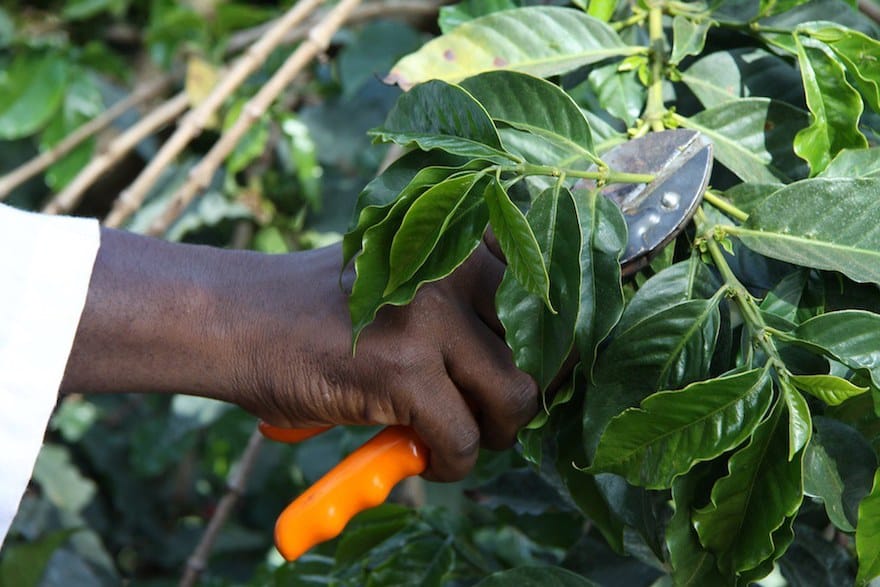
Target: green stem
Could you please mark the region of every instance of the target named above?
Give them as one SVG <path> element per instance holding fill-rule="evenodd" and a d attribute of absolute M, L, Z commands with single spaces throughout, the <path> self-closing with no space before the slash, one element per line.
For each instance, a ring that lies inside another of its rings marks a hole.
<path fill-rule="evenodd" d="M 738 220 L 744 223 L 748 218 L 748 214 L 710 190 L 707 190 L 704 194 L 704 199 L 714 207 L 720 210 L 729 216 Z"/>
<path fill-rule="evenodd" d="M 660 3 L 650 5 L 649 14 L 650 49 L 649 56 L 651 67 L 651 82 L 649 88 L 644 118 L 655 132 L 665 130 L 663 119 L 666 113 L 663 97 L 663 91 L 664 69 L 666 60 L 665 41 L 662 18 L 663 14 L 663 9 Z"/>
<path fill-rule="evenodd" d="M 650 183 L 655 180 L 655 175 L 621 172 L 611 170 L 583 171 L 545 165 L 525 163 L 503 171 L 511 171 L 524 176 L 537 175 L 555 177 L 565 176 L 577 178 L 591 179 L 606 183 Z"/>
<path fill-rule="evenodd" d="M 705 241 L 708 252 L 725 282 L 728 289 L 738 306 L 745 322 L 750 332 L 769 358 L 778 372 L 783 373 L 786 369 L 775 343 L 771 339 L 769 330 L 761 314 L 755 299 L 735 275 L 724 257 L 721 247 L 717 241 L 718 235 L 714 227 L 710 227 L 706 216 L 702 209 L 698 208 L 694 218 L 697 224 L 698 232 Z"/>

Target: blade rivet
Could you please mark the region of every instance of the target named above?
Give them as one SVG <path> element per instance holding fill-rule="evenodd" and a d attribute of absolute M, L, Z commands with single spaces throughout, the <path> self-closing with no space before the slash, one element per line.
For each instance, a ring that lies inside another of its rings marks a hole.
<path fill-rule="evenodd" d="M 661 204 L 664 209 L 669 210 L 673 210 L 678 208 L 681 199 L 680 195 L 676 192 L 669 191 L 665 192 L 661 198 Z"/>

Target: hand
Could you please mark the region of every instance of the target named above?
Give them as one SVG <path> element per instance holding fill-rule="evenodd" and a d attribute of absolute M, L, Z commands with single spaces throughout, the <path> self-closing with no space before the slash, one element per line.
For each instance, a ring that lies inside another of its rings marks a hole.
<path fill-rule="evenodd" d="M 338 246 L 289 255 L 269 255 L 166 243 L 114 231 L 105 231 L 85 310 L 62 387 L 66 391 L 149 391 L 190 393 L 235 402 L 271 424 L 298 428 L 323 424 L 402 424 L 412 426 L 432 451 L 426 478 L 448 481 L 462 478 L 474 466 L 480 445 L 497 450 L 512 445 L 516 432 L 539 410 L 538 393 L 532 378 L 515 369 L 494 310 L 494 294 L 505 266 L 484 245 L 448 279 L 424 286 L 409 306 L 382 308 L 374 322 L 362 332 L 355 357 L 351 353 L 351 333 L 345 290 L 353 281 L 353 270 L 347 269 L 340 284 L 341 251 Z"/>

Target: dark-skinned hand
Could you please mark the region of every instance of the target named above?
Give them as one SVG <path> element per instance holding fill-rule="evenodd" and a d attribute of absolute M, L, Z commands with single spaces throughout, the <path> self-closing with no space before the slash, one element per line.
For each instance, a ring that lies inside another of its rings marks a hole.
<path fill-rule="evenodd" d="M 337 246 L 287 255 L 272 255 L 169 243 L 105 228 L 85 306 L 62 384 L 62 392 L 149 392 L 194 394 L 236 403 L 268 423 L 289 428 L 332 424 L 400 424 L 412 426 L 430 449 L 428 479 L 448 481 L 462 479 L 474 466 L 480 446 L 500 450 L 513 444 L 517 430 L 530 421 L 540 407 L 534 380 L 515 368 L 494 310 L 494 296 L 505 265 L 484 244 L 449 278 L 423 286 L 411 304 L 404 307 L 384 307 L 360 336 L 355 356 L 351 352 L 351 332 L 346 293 L 353 280 L 353 270 L 345 269 L 340 287 L 341 249 Z"/>

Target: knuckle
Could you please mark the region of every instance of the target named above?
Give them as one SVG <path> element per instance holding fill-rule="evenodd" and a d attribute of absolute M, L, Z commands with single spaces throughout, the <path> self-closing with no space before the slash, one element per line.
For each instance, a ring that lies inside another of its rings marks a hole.
<path fill-rule="evenodd" d="M 517 372 L 517 376 L 510 382 L 506 388 L 507 402 L 507 408 L 510 415 L 510 419 L 518 424 L 517 428 L 529 422 L 535 415 L 539 409 L 539 403 L 538 399 L 539 395 L 537 386 L 533 379 L 525 373 Z"/>

